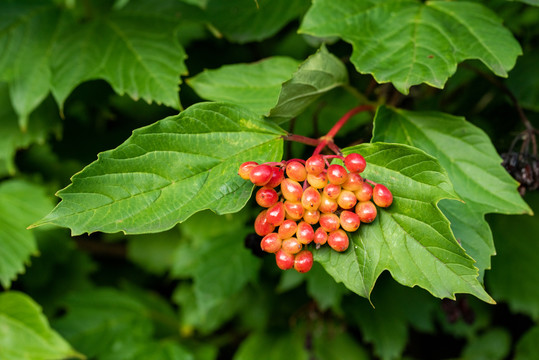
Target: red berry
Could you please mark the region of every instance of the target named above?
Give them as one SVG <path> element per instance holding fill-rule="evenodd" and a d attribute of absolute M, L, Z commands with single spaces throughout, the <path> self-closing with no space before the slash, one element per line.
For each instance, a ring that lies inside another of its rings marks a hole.
<path fill-rule="evenodd" d="M 321 173 L 325 168 L 325 162 L 322 156 L 320 155 L 314 155 L 307 159 L 306 162 L 305 166 L 306 170 L 309 174 L 317 175 Z"/>
<path fill-rule="evenodd" d="M 364 201 L 368 201 L 372 198 L 373 188 L 367 182 L 363 182 L 362 186 L 359 190 L 355 191 L 356 198 L 361 202 Z"/>
<path fill-rule="evenodd" d="M 263 164 L 261 165 L 255 166 L 251 171 L 249 175 L 250 181 L 254 184 L 258 186 L 263 186 L 269 182 L 271 178 L 272 174 L 272 170 L 270 166 L 268 165 Z"/>
<path fill-rule="evenodd" d="M 317 246 L 317 248 L 322 245 L 323 245 L 327 242 L 328 236 L 327 232 L 322 228 L 320 227 L 315 231 L 314 238 L 314 242 Z"/>
<path fill-rule="evenodd" d="M 267 210 L 266 217 L 268 223 L 274 226 L 280 226 L 283 222 L 285 218 L 286 213 L 285 212 L 284 204 L 282 202 L 278 202 L 272 206 Z"/>
<path fill-rule="evenodd" d="M 337 230 L 340 226 L 340 222 L 339 217 L 335 214 L 322 214 L 319 221 L 321 228 L 326 231 L 329 232 Z"/>
<path fill-rule="evenodd" d="M 342 184 L 342 188 L 346 190 L 355 191 L 360 190 L 363 184 L 363 180 L 361 176 L 357 173 L 352 172 L 348 174 L 348 178 L 346 182 Z"/>
<path fill-rule="evenodd" d="M 287 270 L 293 268 L 295 256 L 286 252 L 282 249 L 281 249 L 275 253 L 276 263 L 278 267 L 282 270 Z"/>
<path fill-rule="evenodd" d="M 301 203 L 300 202 L 296 202 L 288 201 L 288 200 L 284 202 L 284 205 L 286 213 L 286 217 L 293 220 L 298 220 L 302 218 L 304 214 L 304 209 Z"/>
<path fill-rule="evenodd" d="M 303 164 L 297 161 L 291 161 L 287 164 L 286 169 L 286 173 L 289 178 L 296 181 L 301 182 L 305 180 L 307 176 L 307 172 Z"/>
<path fill-rule="evenodd" d="M 312 242 L 314 238 L 314 231 L 311 225 L 303 221 L 301 221 L 298 225 L 296 236 L 299 242 L 303 244 L 308 244 Z"/>
<path fill-rule="evenodd" d="M 272 233 L 266 235 L 261 241 L 261 249 L 266 252 L 270 253 L 274 253 L 281 249 L 281 244 L 282 240 L 280 238 L 277 233 L 272 232 Z"/>
<path fill-rule="evenodd" d="M 330 199 L 324 195 L 321 196 L 321 201 L 320 205 L 318 209 L 321 213 L 331 213 L 335 212 L 338 208 L 338 204 L 337 204 L 336 200 Z"/>
<path fill-rule="evenodd" d="M 332 232 L 328 235 L 327 243 L 332 249 L 336 251 L 341 252 L 345 251 L 349 246 L 349 239 L 346 233 L 346 232 L 341 229 L 339 229 Z"/>
<path fill-rule="evenodd" d="M 294 269 L 299 272 L 302 273 L 308 272 L 312 267 L 313 265 L 313 256 L 311 251 L 307 250 L 302 250 L 302 251 L 298 253 L 295 257 L 294 264 Z"/>
<path fill-rule="evenodd" d="M 320 212 L 317 210 L 305 210 L 304 214 L 303 219 L 306 223 L 313 225 L 317 224 L 319 221 L 320 216 Z"/>
<path fill-rule="evenodd" d="M 356 206 L 355 211 L 357 215 L 358 215 L 361 222 L 367 223 L 371 223 L 375 219 L 377 215 L 377 211 L 375 205 L 370 201 L 366 201 L 362 202 L 359 202 Z"/>
<path fill-rule="evenodd" d="M 267 220 L 266 216 L 267 212 L 267 210 L 263 210 L 257 217 L 255 220 L 254 225 L 255 232 L 260 236 L 264 236 L 274 231 L 275 226 L 270 224 Z"/>
<path fill-rule="evenodd" d="M 340 224 L 341 226 L 345 231 L 352 232 L 356 231 L 359 228 L 360 224 L 360 219 L 358 215 L 354 212 L 345 210 L 341 212 L 340 217 Z"/>
<path fill-rule="evenodd" d="M 380 184 L 376 184 L 373 190 L 373 200 L 375 204 L 381 207 L 387 207 L 391 205 L 393 200 L 393 198 L 392 194 L 389 189 L 385 186 Z"/>
<path fill-rule="evenodd" d="M 278 186 L 282 181 L 284 178 L 284 171 L 279 167 L 272 167 L 272 175 L 270 180 L 265 186 L 270 188 L 274 188 Z"/>
<path fill-rule="evenodd" d="M 278 234 L 281 239 L 286 239 L 292 237 L 295 233 L 296 235 L 297 228 L 297 224 L 295 221 L 291 220 L 284 220 L 284 221 L 280 226 L 278 230 Z"/>
<path fill-rule="evenodd" d="M 257 203 L 262 207 L 268 208 L 275 204 L 278 201 L 279 197 L 277 193 L 274 189 L 265 187 L 261 187 L 257 192 L 255 198 Z"/>
<path fill-rule="evenodd" d="M 345 166 L 349 170 L 347 171 L 360 173 L 364 171 L 366 166 L 366 162 L 363 156 L 357 153 L 351 153 L 345 157 L 344 162 Z"/>
<path fill-rule="evenodd" d="M 297 254 L 302 249 L 302 245 L 297 238 L 293 237 L 281 241 L 283 242 L 281 244 L 281 249 L 290 254 Z"/>
<path fill-rule="evenodd" d="M 244 162 L 244 163 L 240 165 L 238 173 L 242 179 L 247 180 L 251 179 L 250 178 L 250 173 L 252 169 L 258 165 L 258 163 L 257 162 L 249 161 L 248 162 Z"/>
<path fill-rule="evenodd" d="M 310 174 L 310 172 L 307 176 L 307 181 L 309 185 L 317 189 L 321 189 L 325 187 L 328 182 L 326 172 L 324 171 L 320 173 L 315 175 L 316 174 Z"/>
<path fill-rule="evenodd" d="M 290 201 L 297 202 L 301 201 L 301 198 L 303 193 L 303 189 L 301 185 L 297 181 L 287 178 L 282 181 L 280 186 L 282 194 L 285 199 Z"/>
<path fill-rule="evenodd" d="M 324 187 L 323 193 L 327 198 L 335 200 L 337 199 L 341 191 L 341 186 L 339 185 L 333 184 L 329 184 Z"/>
<path fill-rule="evenodd" d="M 348 173 L 344 167 L 340 165 L 336 164 L 335 164 L 328 166 L 327 173 L 328 181 L 333 184 L 341 185 L 342 184 L 346 181 L 348 177 Z"/>
<path fill-rule="evenodd" d="M 356 205 L 357 201 L 356 195 L 351 191 L 347 190 L 342 190 L 337 200 L 337 204 L 343 209 L 350 209 L 354 207 Z"/>
<path fill-rule="evenodd" d="M 321 202 L 321 196 L 317 189 L 313 187 L 308 187 L 303 193 L 301 198 L 302 206 L 307 210 L 317 210 Z"/>

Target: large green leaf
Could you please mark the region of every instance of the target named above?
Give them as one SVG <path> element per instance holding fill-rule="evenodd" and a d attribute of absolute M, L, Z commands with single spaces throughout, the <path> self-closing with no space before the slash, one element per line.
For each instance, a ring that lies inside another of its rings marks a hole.
<path fill-rule="evenodd" d="M 102 288 L 92 290 L 80 291 L 73 293 L 64 300 L 67 308 L 67 313 L 53 324 L 54 328 L 58 330 L 64 337 L 80 351 L 89 357 L 108 354 L 114 349 L 131 346 L 135 344 L 144 342 L 151 338 L 153 331 L 149 310 L 141 303 L 132 297 L 114 289 Z"/>
<path fill-rule="evenodd" d="M 492 270 L 487 273 L 486 282 L 488 288 L 495 298 L 508 303 L 513 312 L 519 312 L 527 314 L 535 320 L 539 320 L 539 270 L 539 243 L 538 239 L 539 229 L 539 222 L 536 217 L 524 216 L 513 216 L 491 215 L 488 219 L 493 231 L 498 254 L 492 261 Z M 535 212 L 539 212 L 539 194 L 533 192 L 528 195 L 527 199 Z"/>
<path fill-rule="evenodd" d="M 517 56 L 521 54 L 520 46 L 509 31 L 501 25 L 501 21 L 496 14 L 481 4 L 471 2 L 431 1 L 423 2 L 416 0 L 367 0 L 363 1 L 349 0 L 336 1 L 328 0 L 314 0 L 313 5 L 304 17 L 300 32 L 322 37 L 338 36 L 353 45 L 351 60 L 359 72 L 372 74 L 378 82 L 392 82 L 399 91 L 407 95 L 410 86 L 423 83 L 442 88 L 446 81 L 455 71 L 458 63 L 467 59 L 479 59 L 498 76 L 507 76 L 507 71 L 513 67 Z"/>
<path fill-rule="evenodd" d="M 56 112 L 50 108 L 51 102 L 54 107 L 54 100 L 47 101 L 34 113 L 29 117 L 27 128 L 23 131 L 19 126 L 17 116 L 10 102 L 7 83 L 0 82 L 0 132 L 2 135 L 0 138 L 0 176 L 13 175 L 15 171 L 14 159 L 16 150 L 27 147 L 34 143 L 41 143 L 45 141 L 50 133 L 59 133 L 61 128 L 60 118 Z"/>
<path fill-rule="evenodd" d="M 118 11 L 112 11 L 80 25 L 74 19 L 66 20 L 60 34 L 62 41 L 57 42 L 53 50 L 55 55 L 51 60 L 53 70 L 52 91 L 59 104 L 63 103 L 72 90 L 81 83 L 90 79 L 103 79 L 109 82 L 115 91 L 120 94 L 126 93 L 135 99 L 141 98 L 149 102 L 153 101 L 176 108 L 180 107 L 178 95 L 180 81 L 179 76 L 188 73 L 184 63 L 186 55 L 175 34 L 175 29 L 183 14 L 182 9 L 177 1 L 161 1 L 157 3 L 144 0 L 131 0 L 127 6 Z"/>
<path fill-rule="evenodd" d="M 219 0 L 208 0 L 205 7 L 208 19 L 216 29 L 231 41 L 242 43 L 254 41 L 260 41 L 275 34 L 289 22 L 299 17 L 308 7 L 310 1 L 304 0 L 229 0 L 225 1 Z"/>
<path fill-rule="evenodd" d="M 337 87 L 344 85 L 348 82 L 348 74 L 344 64 L 324 47 L 308 58 L 298 67 L 298 63 L 292 59 L 283 57 L 270 58 L 253 64 L 245 64 L 227 65 L 215 70 L 208 70 L 190 79 L 189 83 L 201 97 L 211 100 L 225 101 L 244 106 L 261 115 L 269 116 L 274 119 L 289 119 L 302 113 L 306 107 L 316 101 L 320 96 Z"/>
<path fill-rule="evenodd" d="M 347 84 L 348 80 L 348 74 L 345 65 L 335 56 L 327 51 L 326 47 L 322 46 L 316 53 L 312 55 L 305 61 L 293 75 L 292 78 L 283 84 L 277 103 L 269 112 L 269 116 L 274 119 L 283 118 L 291 118 L 296 116 L 303 112 L 308 105 L 312 103 L 321 95 L 337 87 Z"/>
<path fill-rule="evenodd" d="M 3 4 L 0 16 L 0 80 L 8 82 L 11 100 L 22 126 L 26 127 L 29 114 L 40 104 L 51 90 L 60 106 L 76 86 L 89 79 L 103 79 L 109 82 L 116 92 L 122 94 L 126 93 L 136 99 L 141 98 L 149 102 L 153 101 L 177 108 L 180 107 L 178 95 L 180 75 L 186 73 L 185 54 L 175 34 L 180 19 L 184 16 L 185 5 L 175 0 L 155 2 L 144 0 L 131 0 L 124 8 L 112 10 L 104 14 L 94 14 L 85 21 L 75 18 L 71 12 L 62 10 L 51 2 L 33 1 L 15 1 Z"/>
<path fill-rule="evenodd" d="M 223 320 L 228 319 L 238 309 L 230 306 L 231 301 L 236 302 L 238 296 L 246 285 L 255 279 L 261 262 L 245 248 L 243 240 L 249 231 L 245 229 L 245 213 L 230 214 L 219 216 L 207 211 L 196 214 L 179 227 L 192 239 L 176 250 L 173 258 L 174 262 L 171 273 L 173 277 L 188 277 L 193 279 L 193 287 L 189 289 L 184 287 L 179 288 L 176 298 L 181 304 L 186 305 L 193 301 L 195 305 L 184 310 L 189 315 L 184 315 L 185 322 L 203 329 L 215 327 L 221 324 L 213 315 L 216 311 L 226 307 L 230 307 L 231 312 L 223 312 Z"/>
<path fill-rule="evenodd" d="M 46 318 L 42 313 L 40 306 L 24 293 L 9 291 L 0 294 L 0 353 L 2 360 L 43 360 L 73 358 L 83 358 L 60 336 L 55 331 L 51 329 Z"/>
<path fill-rule="evenodd" d="M 336 280 L 343 283 L 351 290 L 362 296 L 369 298 L 377 278 L 386 269 L 400 283 L 407 286 L 419 286 L 427 290 L 437 297 L 454 299 L 454 293 L 470 293 L 487 302 L 493 302 L 477 279 L 478 271 L 474 266 L 474 262 L 457 242 L 451 231 L 449 222 L 437 207 L 437 203 L 442 199 L 458 199 L 444 169 L 440 165 L 435 158 L 418 149 L 405 145 L 375 143 L 362 145 L 345 149 L 344 153 L 359 152 L 364 156 L 368 165 L 364 173 L 366 178 L 385 184 L 391 191 L 395 199 L 389 208 L 380 210 L 376 219 L 373 223 L 361 226 L 359 230 L 350 235 L 351 243 L 348 251 L 340 254 L 326 247 L 315 253 L 315 257 Z"/>
<path fill-rule="evenodd" d="M 200 103 L 189 108 L 178 115 L 164 119 L 152 125 L 136 130 L 130 138 L 116 149 L 99 154 L 98 159 L 72 178 L 72 184 L 57 193 L 63 199 L 50 214 L 34 226 L 49 223 L 71 228 L 74 235 L 92 231 L 136 233 L 159 232 L 170 228 L 198 211 L 210 209 L 219 214 L 236 212 L 244 206 L 254 186 L 237 175 L 238 166 L 245 161 L 269 162 L 281 160 L 284 131 L 242 108 L 224 104 L 210 103 Z"/>
<path fill-rule="evenodd" d="M 298 67 L 299 61 L 286 57 L 274 57 L 250 64 L 240 64 L 226 65 L 214 70 L 207 70 L 186 81 L 202 98 L 215 101 L 225 101 L 241 105 L 261 115 L 266 115 L 277 102 L 282 83 L 289 80 Z"/>
<path fill-rule="evenodd" d="M 20 180 L 9 180 L 4 182 L 0 183 L 0 284 L 7 289 L 10 285 L 12 280 L 16 278 L 17 274 L 24 272 L 25 263 L 29 262 L 30 255 L 37 253 L 36 241 L 33 232 L 25 228 L 41 217 L 51 209 L 52 205 L 51 199 L 46 196 L 44 189 L 39 186 Z"/>
<path fill-rule="evenodd" d="M 501 165 L 501 160 L 489 138 L 483 131 L 462 118 L 436 112 L 415 112 L 386 107 L 380 107 L 376 115 L 372 141 L 403 143 L 419 148 L 436 158 L 447 171 L 457 193 L 466 203 L 459 203 L 452 201 L 442 201 L 439 206 L 451 222 L 453 231 L 466 250 L 476 261 L 481 273 L 490 267 L 490 258 L 495 252 L 490 230 L 484 219 L 485 213 L 495 212 L 504 213 L 521 213 L 530 212 L 529 208 L 520 196 L 516 189 L 518 185 L 510 176 Z"/>

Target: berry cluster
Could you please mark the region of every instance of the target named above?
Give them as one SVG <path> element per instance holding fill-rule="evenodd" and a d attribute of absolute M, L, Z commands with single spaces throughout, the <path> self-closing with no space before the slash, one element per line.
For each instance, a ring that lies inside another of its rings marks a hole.
<path fill-rule="evenodd" d="M 503 160 L 502 164 L 512 177 L 516 179 L 520 184 L 518 190 L 522 196 L 528 191 L 539 189 L 539 162 L 538 158 L 530 154 L 526 154 L 514 152 L 500 154 Z"/>
<path fill-rule="evenodd" d="M 353 153 L 344 157 L 333 155 L 314 155 L 305 161 L 297 159 L 275 163 L 259 164 L 255 162 L 246 162 L 241 165 L 238 173 L 243 179 L 248 180 L 260 188 L 256 193 L 256 202 L 264 208 L 257 217 L 254 224 L 255 232 L 262 237 L 261 246 L 263 251 L 275 254 L 277 266 L 284 270 L 293 268 L 299 272 L 306 272 L 311 269 L 313 262 L 312 252 L 305 247 L 312 242 L 318 248 L 327 243 L 334 251 L 343 252 L 349 247 L 348 232 L 355 232 L 362 223 L 371 223 L 378 216 L 375 204 L 380 207 L 387 207 L 391 205 L 393 197 L 390 191 L 383 185 L 364 180 L 360 175 L 366 167 L 366 160 L 359 154 Z M 328 163 L 329 158 L 341 158 L 344 162 L 344 166 Z M 280 191 L 275 190 L 279 185 Z"/>

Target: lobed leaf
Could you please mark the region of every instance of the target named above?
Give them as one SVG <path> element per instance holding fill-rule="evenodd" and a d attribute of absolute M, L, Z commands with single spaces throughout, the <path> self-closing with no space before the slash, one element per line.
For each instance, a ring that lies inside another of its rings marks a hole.
<path fill-rule="evenodd" d="M 245 107 L 258 114 L 266 115 L 277 102 L 282 83 L 291 78 L 292 74 L 298 69 L 299 61 L 286 57 L 272 57 L 250 64 L 240 64 L 226 65 L 214 70 L 206 70 L 187 80 L 187 82 L 195 91 L 202 98 L 214 101 L 222 101 L 234 103 Z"/>
<path fill-rule="evenodd" d="M 186 55 L 175 34 L 176 27 L 183 15 L 183 10 L 177 1 L 162 1 L 157 4 L 141 0 L 129 2 L 127 6 L 118 11 L 114 11 L 80 25 L 73 19 L 66 20 L 60 32 L 61 41 L 57 42 L 53 49 L 55 56 L 50 60 L 53 71 L 52 82 L 52 93 L 61 106 L 76 86 L 89 79 L 105 79 L 118 94 L 127 94 L 136 100 L 141 98 L 149 103 L 153 101 L 178 109 L 180 105 L 178 95 L 180 81 L 179 76 L 188 73 L 184 62 Z"/>
<path fill-rule="evenodd" d="M 463 199 L 465 203 L 457 203 L 453 201 L 444 201 L 440 203 L 440 208 L 449 219 L 454 233 L 467 251 L 476 261 L 481 273 L 490 268 L 490 257 L 496 253 L 490 230 L 484 219 L 485 214 L 490 212 L 511 213 L 532 212 L 516 190 L 518 184 L 501 165 L 501 159 L 489 138 L 483 131 L 462 118 L 436 112 L 415 112 L 386 107 L 379 107 L 374 122 L 373 141 L 380 141 L 407 144 L 421 149 L 435 157 L 446 170 L 457 194 Z"/>
<path fill-rule="evenodd" d="M 180 109 L 178 94 L 180 81 L 179 76 L 187 72 L 184 62 L 186 55 L 175 33 L 180 19 L 185 15 L 185 5 L 175 0 L 161 1 L 157 5 L 153 2 L 142 0 L 131 0 L 127 5 L 104 14 L 94 14 L 83 22 L 68 11 L 63 10 L 52 2 L 32 1 L 13 1 L 3 5 L 0 17 L 0 81 L 8 82 L 11 101 L 22 128 L 27 128 L 29 115 L 46 97 L 51 90 L 60 107 L 76 86 L 89 79 L 105 79 L 119 95 L 126 93 L 135 99 L 141 98 L 149 102 L 155 102 Z"/>
<path fill-rule="evenodd" d="M 212 25 L 229 40 L 235 42 L 244 43 L 263 40 L 274 35 L 288 23 L 302 15 L 309 5 L 308 0 L 228 0 L 225 2 L 218 0 L 207 0 L 205 6 L 207 16 Z"/>
<path fill-rule="evenodd" d="M 241 178 L 236 174 L 240 164 L 246 161 L 268 162 L 281 160 L 284 130 L 264 121 L 254 114 L 242 108 L 226 104 L 200 103 L 189 108 L 178 115 L 164 119 L 152 125 L 136 130 L 130 138 L 117 148 L 99 154 L 98 159 L 72 178 L 72 184 L 57 193 L 63 199 L 52 212 L 33 226 L 49 223 L 71 228 L 73 234 L 96 231 L 109 232 L 142 233 L 157 232 L 169 229 L 198 211 L 209 209 L 219 214 L 236 212 L 245 205 L 254 186 Z"/>
<path fill-rule="evenodd" d="M 3 360 L 18 360 L 22 359 L 33 360 L 61 359 L 66 358 L 85 358 L 79 354 L 60 336 L 52 329 L 38 304 L 33 301 L 30 297 L 22 293 L 13 291 L 9 291 L 0 294 L 0 338 L 0 352 Z"/>
<path fill-rule="evenodd" d="M 51 200 L 45 194 L 44 189 L 37 185 L 21 180 L 9 180 L 0 183 L 0 285 L 8 289 L 12 282 L 17 276 L 17 274 L 24 272 L 25 264 L 29 262 L 30 255 L 35 255 L 38 251 L 34 234 L 25 228 L 52 208 Z"/>
<path fill-rule="evenodd" d="M 365 178 L 382 183 L 390 189 L 394 197 L 393 205 L 386 209 L 380 209 L 374 223 L 362 225 L 359 230 L 350 235 L 350 247 L 346 252 L 340 253 L 324 248 L 316 252 L 315 257 L 336 280 L 358 294 L 368 298 L 379 275 L 386 269 L 401 284 L 412 287 L 417 285 L 427 290 L 437 297 L 454 299 L 454 293 L 470 293 L 487 302 L 493 302 L 477 279 L 478 273 L 473 261 L 455 239 L 451 231 L 449 222 L 438 208 L 437 203 L 442 199 L 458 199 L 445 171 L 435 159 L 418 149 L 403 145 L 376 143 L 361 145 L 345 149 L 345 153 L 358 152 L 364 156 L 368 165 L 364 173 Z"/>
<path fill-rule="evenodd" d="M 379 83 L 390 82 L 402 93 L 407 94 L 412 85 L 423 83 L 442 88 L 447 80 L 455 71 L 458 63 L 468 59 L 479 59 L 497 75 L 507 77 L 507 71 L 514 66 L 517 56 L 521 54 L 521 48 L 510 32 L 504 27 L 497 15 L 482 4 L 470 2 L 431 1 L 423 2 L 415 0 L 368 0 L 364 1 L 346 0 L 337 2 L 329 0 L 314 0 L 301 25 L 300 32 L 321 37 L 337 36 L 354 46 L 351 60 L 359 72 L 372 74 Z"/>

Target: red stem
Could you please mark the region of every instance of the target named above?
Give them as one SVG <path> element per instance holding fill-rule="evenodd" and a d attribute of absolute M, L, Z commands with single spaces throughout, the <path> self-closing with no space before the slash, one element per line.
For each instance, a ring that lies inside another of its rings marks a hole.
<path fill-rule="evenodd" d="M 313 156 L 319 154 L 329 143 L 333 143 L 333 138 L 338 132 L 347 122 L 350 118 L 358 113 L 365 111 L 373 110 L 375 108 L 371 105 L 360 105 L 350 110 L 344 115 L 339 119 L 326 135 L 320 138 L 320 141 L 313 153 Z"/>
<path fill-rule="evenodd" d="M 320 142 L 320 140 L 318 139 L 314 139 L 310 138 L 300 135 L 293 134 L 289 134 L 285 136 L 284 135 L 284 140 L 293 141 L 313 146 L 317 146 Z"/>

